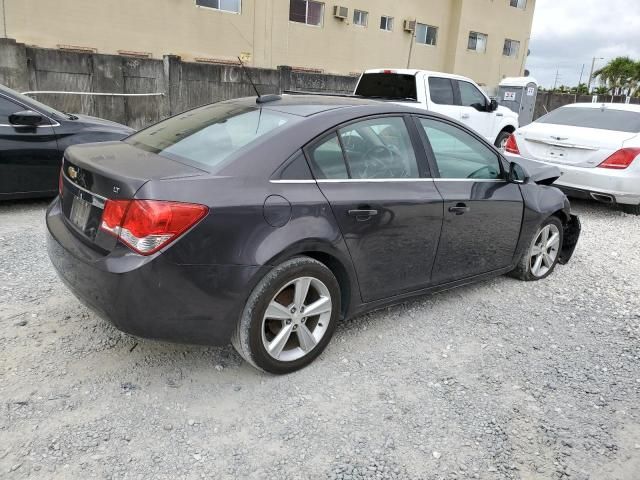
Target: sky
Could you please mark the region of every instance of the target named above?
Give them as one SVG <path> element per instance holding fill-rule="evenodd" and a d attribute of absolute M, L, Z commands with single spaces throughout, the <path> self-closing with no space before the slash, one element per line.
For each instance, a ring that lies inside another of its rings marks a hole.
<path fill-rule="evenodd" d="M 584 64 L 583 83 L 587 83 L 593 57 L 603 57 L 605 60 L 596 59 L 596 68 L 606 65 L 607 61 L 618 56 L 627 56 L 640 61 L 640 0 L 537 0 L 534 17 L 527 68 L 532 76 L 544 87 L 553 87 L 557 69 L 559 72 L 558 85 L 574 86 L 578 84 L 583 64 Z"/>

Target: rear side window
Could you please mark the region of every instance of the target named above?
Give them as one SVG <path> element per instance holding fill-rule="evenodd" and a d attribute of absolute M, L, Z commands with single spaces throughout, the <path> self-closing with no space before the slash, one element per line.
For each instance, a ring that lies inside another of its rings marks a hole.
<path fill-rule="evenodd" d="M 412 75 L 387 73 L 370 73 L 362 76 L 354 94 L 365 97 L 375 97 L 412 100 L 417 100 L 416 77 Z"/>
<path fill-rule="evenodd" d="M 417 163 L 409 134 L 403 119 L 399 117 L 384 117 L 375 119 L 357 122 L 339 130 L 340 139 L 347 161 L 351 178 L 356 179 L 382 179 L 405 178 L 419 178 Z"/>
<path fill-rule="evenodd" d="M 309 153 L 318 179 L 346 179 L 349 177 L 347 171 L 342 150 L 338 139 L 337 134 L 333 133 L 311 148 Z"/>
<path fill-rule="evenodd" d="M 454 93 L 452 81 L 449 79 L 437 77 L 430 77 L 428 80 L 431 99 L 432 102 L 443 105 L 454 105 L 455 103 Z"/>
<path fill-rule="evenodd" d="M 603 108 L 560 107 L 535 121 L 541 123 L 608 130 L 631 133 L 640 133 L 640 113 L 636 112 Z"/>
<path fill-rule="evenodd" d="M 298 118 L 287 114 L 266 109 L 232 103 L 220 103 L 206 106 L 180 114 L 150 127 L 124 140 L 136 147 L 170 158 L 184 159 L 201 164 L 211 171 L 215 171 L 223 166 L 228 158 L 242 148 L 251 144 L 262 137 L 265 137 L 288 123 L 298 121 Z"/>

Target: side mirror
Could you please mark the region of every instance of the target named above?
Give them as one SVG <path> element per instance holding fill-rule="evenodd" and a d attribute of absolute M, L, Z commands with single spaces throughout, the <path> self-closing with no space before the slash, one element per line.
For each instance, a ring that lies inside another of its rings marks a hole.
<path fill-rule="evenodd" d="M 45 118 L 40 114 L 34 111 L 28 110 L 12 113 L 9 117 L 9 121 L 12 125 L 17 126 L 37 126 L 45 123 Z"/>
<path fill-rule="evenodd" d="M 489 112 L 493 112 L 497 110 L 499 105 L 496 99 L 491 99 L 490 102 L 488 109 L 489 107 Z"/>
<path fill-rule="evenodd" d="M 530 182 L 530 177 L 524 168 L 515 162 L 510 162 L 509 170 L 508 175 L 508 181 L 511 183 L 524 184 Z"/>

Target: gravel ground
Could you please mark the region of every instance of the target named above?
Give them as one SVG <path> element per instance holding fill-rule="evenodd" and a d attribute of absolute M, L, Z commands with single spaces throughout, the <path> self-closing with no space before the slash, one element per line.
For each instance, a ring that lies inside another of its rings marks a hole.
<path fill-rule="evenodd" d="M 261 374 L 243 363 L 232 348 L 191 347 L 137 339 L 119 333 L 80 304 L 57 279 L 44 249 L 44 201 L 0 204 L 0 478 L 131 478 L 354 479 L 385 478 L 410 479 L 471 478 L 494 479 L 640 479 L 640 220 L 593 203 L 573 202 L 583 222 L 583 234 L 573 261 L 542 282 L 526 283 L 505 277 L 429 297 L 342 323 L 327 351 L 310 368 L 282 378 Z"/>

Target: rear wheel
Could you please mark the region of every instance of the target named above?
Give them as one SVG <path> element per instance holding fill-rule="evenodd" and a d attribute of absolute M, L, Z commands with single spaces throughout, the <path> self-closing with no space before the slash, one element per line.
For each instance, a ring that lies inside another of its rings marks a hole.
<path fill-rule="evenodd" d="M 620 206 L 623 212 L 634 215 L 640 215 L 640 205 L 620 204 Z"/>
<path fill-rule="evenodd" d="M 244 359 L 254 366 L 270 373 L 283 374 L 292 372 L 308 365 L 322 352 L 331 339 L 339 317 L 340 307 L 340 292 L 338 283 L 332 272 L 323 264 L 308 257 L 299 257 L 287 261 L 276 267 L 263 278 L 253 291 L 249 298 L 232 339 L 232 344 Z"/>
<path fill-rule="evenodd" d="M 561 249 L 563 244 L 563 229 L 562 224 L 558 218 L 554 216 L 548 218 L 535 233 L 528 249 L 523 255 L 518 265 L 510 275 L 525 281 L 534 281 L 543 279 L 550 275 L 556 267 Z"/>
<path fill-rule="evenodd" d="M 501 131 L 496 140 L 494 145 L 499 149 L 504 152 L 506 143 L 511 134 L 507 131 Z"/>

